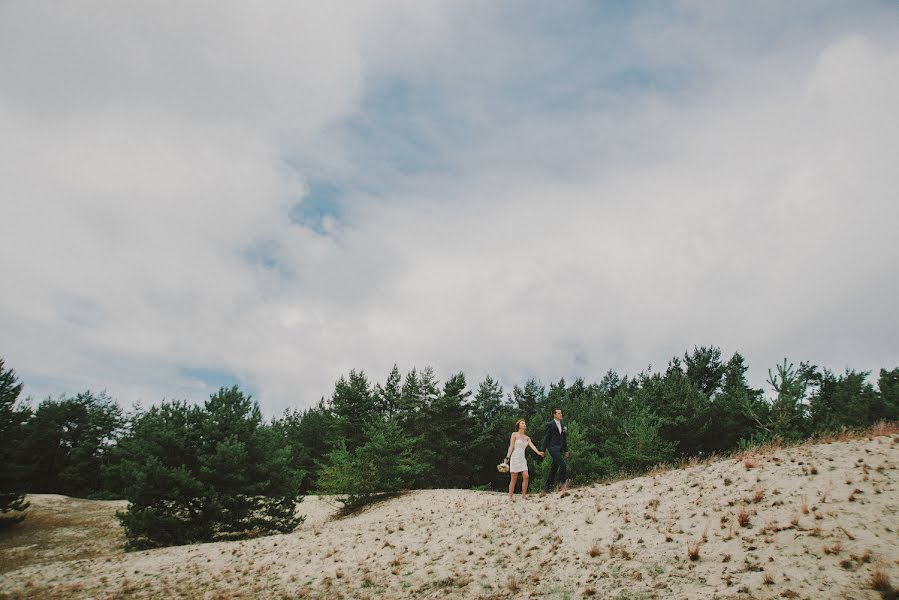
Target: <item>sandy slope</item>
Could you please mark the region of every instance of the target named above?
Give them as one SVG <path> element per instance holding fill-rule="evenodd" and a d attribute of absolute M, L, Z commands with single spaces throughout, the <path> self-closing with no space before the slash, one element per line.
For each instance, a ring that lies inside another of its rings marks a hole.
<path fill-rule="evenodd" d="M 310 497 L 299 508 L 310 515 L 305 524 L 292 534 L 248 541 L 199 545 L 125 554 L 113 546 L 95 549 L 94 557 L 50 555 L 37 544 L 28 549 L 39 558 L 27 565 L 5 539 L 0 537 L 0 597 L 187 597 L 436 598 L 441 597 L 648 598 L 880 598 L 868 587 L 874 567 L 879 566 L 899 585 L 899 435 L 774 450 L 632 479 L 577 489 L 565 496 L 536 497 L 510 505 L 503 494 L 456 490 L 419 491 L 379 504 L 353 517 L 329 521 L 332 505 Z M 107 514 L 105 538 L 110 545 L 121 538 L 110 516 L 120 503 L 97 503 Z M 688 559 L 688 548 L 704 535 L 696 562 Z M 52 503 L 47 497 L 35 496 L 35 516 Z M 743 509 L 750 516 L 747 528 L 735 522 Z"/>

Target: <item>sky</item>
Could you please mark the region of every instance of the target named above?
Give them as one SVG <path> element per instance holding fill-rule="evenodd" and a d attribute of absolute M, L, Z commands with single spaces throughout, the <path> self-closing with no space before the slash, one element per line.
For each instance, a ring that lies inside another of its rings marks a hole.
<path fill-rule="evenodd" d="M 221 386 L 238 385 L 252 393 L 269 416 L 329 397 L 336 379 L 355 367 L 381 382 L 395 363 L 402 371 L 432 365 L 441 379 L 463 370 L 472 389 L 488 373 L 510 388 L 532 376 L 545 383 L 660 368 L 695 345 L 718 345 L 726 358 L 738 350 L 747 359 L 751 384 L 762 387 L 768 370 L 786 358 L 841 371 L 899 367 L 899 4 L 891 1 L 597 2 L 367 0 L 355 2 L 40 2 L 7 0 L 0 5 L 0 354 L 33 399 L 102 389 L 125 405 L 181 398 L 201 402 Z"/>

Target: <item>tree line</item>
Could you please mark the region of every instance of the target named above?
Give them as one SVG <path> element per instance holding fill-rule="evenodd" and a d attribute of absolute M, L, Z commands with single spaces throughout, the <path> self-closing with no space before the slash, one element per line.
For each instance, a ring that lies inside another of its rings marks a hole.
<path fill-rule="evenodd" d="M 881 369 L 875 386 L 868 373 L 851 369 L 839 374 L 804 362 L 796 366 L 785 361 L 768 372 L 768 394 L 747 384 L 745 360 L 738 352 L 725 361 L 718 347 L 698 347 L 670 360 L 665 371 L 646 370 L 632 377 L 610 371 L 598 382 L 558 380 L 547 387 L 534 378 L 507 391 L 489 375 L 472 389 L 462 372 L 440 383 L 432 367 L 402 373 L 395 365 L 383 382 L 372 382 L 363 371 L 353 370 L 338 379 L 330 396 L 305 409 L 291 409 L 266 422 L 255 401 L 237 387 L 222 388 L 201 405 L 179 400 L 126 410 L 104 393 L 86 392 L 42 400 L 36 406 L 19 398 L 23 385 L 0 358 L 0 525 L 14 523 L 26 513 L 25 493 L 56 493 L 89 498 L 126 498 L 130 505 L 119 516 L 131 548 L 190 543 L 289 531 L 301 522 L 295 506 L 308 493 L 346 495 L 347 507 L 359 506 L 377 496 L 415 488 L 458 488 L 501 489 L 509 484 L 494 468 L 504 455 L 515 420 L 524 418 L 537 445 L 554 407 L 563 408 L 569 432 L 570 478 L 578 484 L 624 473 L 639 473 L 657 465 L 696 456 L 730 451 L 771 440 L 795 441 L 818 434 L 899 419 L 899 368 Z M 544 477 L 550 461 L 529 461 L 533 477 Z"/>

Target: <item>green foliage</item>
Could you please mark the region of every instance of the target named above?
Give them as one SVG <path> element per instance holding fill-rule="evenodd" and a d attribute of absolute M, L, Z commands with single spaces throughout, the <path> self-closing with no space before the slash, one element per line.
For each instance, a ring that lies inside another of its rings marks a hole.
<path fill-rule="evenodd" d="M 806 394 L 810 382 L 814 376 L 816 369 L 805 363 L 800 363 L 800 367 L 797 371 L 792 364 L 785 359 L 781 365 L 777 365 L 775 374 L 769 369 L 768 382 L 777 394 L 772 404 L 768 421 L 765 427 L 767 434 L 786 440 L 794 440 L 799 439 L 808 433 L 807 422 L 809 408 L 806 399 Z"/>
<path fill-rule="evenodd" d="M 295 516 L 296 503 L 300 500 L 298 474 L 291 464 L 291 449 L 277 429 L 263 424 L 258 405 L 235 386 L 212 395 L 202 408 L 179 402 L 165 402 L 136 417 L 131 432 L 119 443 L 117 468 L 121 479 L 128 482 L 125 494 L 130 503 L 127 511 L 119 514 L 130 549 L 245 537 L 293 530 L 303 520 Z"/>
<path fill-rule="evenodd" d="M 335 386 L 331 401 L 331 408 L 338 421 L 338 430 L 341 438 L 346 442 L 348 449 L 352 451 L 364 442 L 364 430 L 374 418 L 377 413 L 376 408 L 377 404 L 375 395 L 372 391 L 368 380 L 363 371 L 350 370 L 348 378 L 340 377 Z"/>
<path fill-rule="evenodd" d="M 856 428 L 878 420 L 884 413 L 882 406 L 882 398 L 870 383 L 865 382 L 869 373 L 850 370 L 838 377 L 825 368 L 823 373 L 815 378 L 816 390 L 809 398 L 809 416 L 812 428 L 818 432 L 832 431 L 844 427 Z"/>
<path fill-rule="evenodd" d="M 103 491 L 102 476 L 103 467 L 107 462 L 109 451 L 115 444 L 125 422 L 122 410 L 114 400 L 104 393 L 97 394 L 87 391 L 72 397 L 48 398 L 40 403 L 32 416 L 24 425 L 26 438 L 25 451 L 32 460 L 30 490 L 39 493 L 57 493 L 80 497 L 88 497 Z"/>
<path fill-rule="evenodd" d="M 872 412 L 871 418 L 876 421 L 883 420 L 899 420 L 899 368 L 895 368 L 889 371 L 881 369 L 879 374 L 878 385 L 880 400 L 876 407 Z"/>
<path fill-rule="evenodd" d="M 664 438 L 662 431 L 662 418 L 656 415 L 643 400 L 641 393 L 635 393 L 626 386 L 621 386 L 608 404 L 611 417 L 602 432 L 602 436 L 597 442 L 601 455 L 605 458 L 607 467 L 604 476 L 611 475 L 621 472 L 639 472 L 675 458 L 676 442 Z"/>
<path fill-rule="evenodd" d="M 498 475 L 495 466 L 505 454 L 508 447 L 508 443 L 516 418 L 512 407 L 503 403 L 503 387 L 488 374 L 479 385 L 471 407 L 472 412 L 474 437 L 469 457 L 465 458 L 465 464 L 470 466 L 472 479 L 478 485 L 496 485 L 499 489 L 508 484 Z"/>
<path fill-rule="evenodd" d="M 609 370 L 598 384 L 560 379 L 547 388 L 533 377 L 507 395 L 497 381 L 487 376 L 472 396 L 463 373 L 454 374 L 441 386 L 432 367 L 402 373 L 395 364 L 382 385 L 355 370 L 337 380 L 330 398 L 304 410 L 292 410 L 266 424 L 255 402 L 235 388 L 221 390 L 201 406 L 169 401 L 126 417 L 113 399 L 90 392 L 43 402 L 33 411 L 16 403 L 22 386 L 0 360 L 0 502 L 0 506 L 21 506 L 25 490 L 88 496 L 123 494 L 130 506 L 120 517 L 132 548 L 234 538 L 295 528 L 295 503 L 310 490 L 347 495 L 349 508 L 407 489 L 427 487 L 506 488 L 509 479 L 496 473 L 495 464 L 504 456 L 515 420 L 523 417 L 537 446 L 554 407 L 562 407 L 568 429 L 569 478 L 579 484 L 623 472 L 639 472 L 679 458 L 723 452 L 770 439 L 796 440 L 814 433 L 899 419 L 899 369 L 881 370 L 876 389 L 867 379 L 869 373 L 848 370 L 840 376 L 801 362 L 797 369 L 786 361 L 768 373 L 773 397 L 747 385 L 745 359 L 737 352 L 725 364 L 717 347 L 698 347 L 672 359 L 665 371 L 626 377 Z M 545 477 L 551 460 L 528 459 L 535 477 Z"/>
<path fill-rule="evenodd" d="M 418 440 L 407 435 L 396 420 L 391 419 L 379 425 L 369 426 L 365 432 L 368 441 L 352 451 L 348 450 L 343 440 L 327 455 L 326 460 L 319 473 L 318 486 L 319 493 L 346 495 L 345 508 L 349 510 L 355 509 L 383 496 L 397 493 L 412 486 L 426 468 L 417 455 L 415 450 Z"/>
<path fill-rule="evenodd" d="M 466 382 L 464 374 L 460 373 L 453 376 L 445 383 L 443 391 L 427 408 L 422 441 L 428 451 L 421 455 L 428 467 L 424 474 L 432 487 L 468 487 L 473 483 L 470 469 L 459 467 L 470 463 L 470 455 L 475 446 L 475 424 L 467 400 L 471 393 L 466 390 Z"/>
<path fill-rule="evenodd" d="M 688 378 L 698 390 L 710 398 L 717 392 L 721 385 L 726 369 L 721 360 L 721 350 L 715 346 L 698 348 L 694 347 L 693 353 L 684 353 L 684 363 L 686 367 L 686 374 Z"/>
<path fill-rule="evenodd" d="M 741 439 L 752 438 L 761 423 L 767 422 L 769 418 L 768 406 L 764 401 L 761 390 L 751 388 L 746 381 L 745 374 L 747 370 L 743 357 L 736 352 L 724 368 L 723 382 L 720 391 L 711 399 L 710 410 L 710 422 L 714 425 L 708 430 L 702 449 L 707 452 L 723 452 L 737 447 Z"/>
<path fill-rule="evenodd" d="M 235 387 L 222 389 L 207 400 L 201 421 L 202 439 L 200 458 L 200 474 L 211 494 L 218 535 L 240 537 L 261 532 L 270 533 L 292 531 L 300 522 L 294 516 L 298 495 L 298 474 L 290 468 L 290 447 L 279 443 L 277 433 L 263 424 L 258 404 Z"/>
<path fill-rule="evenodd" d="M 426 440 L 433 428 L 431 407 L 440 396 L 439 383 L 433 368 L 428 366 L 418 372 L 413 368 L 407 375 L 401 391 L 401 405 L 404 409 L 398 416 L 399 423 L 408 436 L 422 440 Z M 419 448 L 417 456 L 425 466 L 419 474 L 413 487 L 422 488 L 434 485 L 434 469 L 437 459 L 437 449 L 432 443 L 423 443 Z"/>
<path fill-rule="evenodd" d="M 401 386 L 402 378 L 399 369 L 395 363 L 384 385 L 376 384 L 375 389 L 375 395 L 377 400 L 376 405 L 377 411 L 389 417 L 395 415 L 402 409 L 402 397 Z"/>
<path fill-rule="evenodd" d="M 121 439 L 116 450 L 115 475 L 128 484 L 124 491 L 129 503 L 128 509 L 118 515 L 131 549 L 194 543 L 212 539 L 214 534 L 214 516 L 207 490 L 200 477 L 199 450 L 201 443 L 201 409 L 183 402 L 173 401 L 160 404 L 135 417 L 129 434 Z"/>
<path fill-rule="evenodd" d="M 282 444 L 290 447 L 290 468 L 299 476 L 299 492 L 305 494 L 313 490 L 318 476 L 319 465 L 324 458 L 334 447 L 338 438 L 336 418 L 322 400 L 317 405 L 304 411 L 288 410 L 283 417 L 272 422 L 272 429 L 280 438 Z"/>
<path fill-rule="evenodd" d="M 516 414 L 527 420 L 534 420 L 538 421 L 549 420 L 550 409 L 548 407 L 547 395 L 544 387 L 535 379 L 532 378 L 527 380 L 523 388 L 516 386 L 513 387 L 513 405 L 516 410 Z"/>
<path fill-rule="evenodd" d="M 24 519 L 24 512 L 30 504 L 25 501 L 29 471 L 25 464 L 25 456 L 22 451 L 25 435 L 23 425 L 30 416 L 30 410 L 17 402 L 23 386 L 18 381 L 14 370 L 5 368 L 5 361 L 0 357 L 0 529 L 6 528 Z M 8 513 L 20 513 L 14 515 Z"/>
<path fill-rule="evenodd" d="M 637 406 L 647 408 L 646 414 L 640 419 L 650 419 L 657 424 L 661 439 L 677 449 L 683 455 L 690 456 L 698 454 L 704 449 L 702 442 L 708 435 L 713 426 L 711 422 L 711 403 L 707 395 L 698 388 L 682 369 L 680 361 L 674 358 L 665 374 L 641 375 L 638 388 L 632 397 Z"/>

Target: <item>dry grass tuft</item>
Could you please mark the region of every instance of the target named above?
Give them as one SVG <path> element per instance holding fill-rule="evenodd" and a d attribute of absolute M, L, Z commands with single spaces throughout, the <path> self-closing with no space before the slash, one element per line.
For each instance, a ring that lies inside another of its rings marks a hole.
<path fill-rule="evenodd" d="M 632 560 L 632 555 L 624 546 L 617 544 L 609 544 L 609 553 L 611 558 L 620 557 L 626 560 Z"/>
<path fill-rule="evenodd" d="M 868 432 L 871 436 L 890 436 L 899 434 L 899 422 L 894 422 L 880 421 L 869 429 Z"/>
<path fill-rule="evenodd" d="M 510 575 L 508 579 L 507 587 L 512 593 L 516 593 L 520 591 L 520 585 L 517 579 L 514 575 Z"/>
<path fill-rule="evenodd" d="M 700 554 L 699 550 L 702 544 L 702 540 L 700 539 L 688 546 L 688 557 L 690 561 L 698 561 Z"/>
<path fill-rule="evenodd" d="M 880 592 L 882 599 L 896 599 L 899 594 L 893 586 L 885 567 L 880 565 L 875 568 L 869 583 L 870 588 Z"/>
<path fill-rule="evenodd" d="M 824 546 L 823 549 L 824 553 L 830 555 L 830 554 L 837 555 L 843 550 L 842 542 L 836 541 L 830 546 Z"/>
<path fill-rule="evenodd" d="M 601 554 L 601 550 L 595 542 L 591 547 L 589 551 L 589 553 L 590 557 L 594 558 L 600 555 Z"/>
<path fill-rule="evenodd" d="M 749 526 L 750 522 L 750 515 L 744 508 L 737 514 L 736 518 L 738 523 L 741 527 L 745 527 Z"/>

